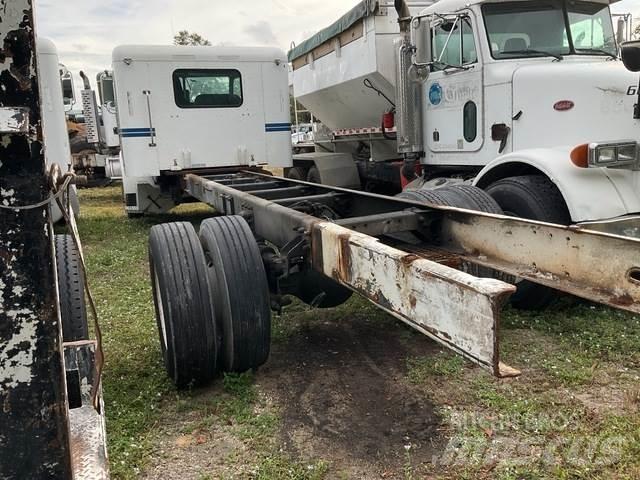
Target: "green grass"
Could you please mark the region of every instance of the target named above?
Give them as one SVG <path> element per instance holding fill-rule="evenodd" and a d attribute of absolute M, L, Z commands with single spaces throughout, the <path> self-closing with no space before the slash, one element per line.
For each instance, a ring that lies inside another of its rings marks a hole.
<path fill-rule="evenodd" d="M 111 472 L 114 478 L 136 478 L 152 448 L 153 425 L 161 419 L 163 402 L 173 391 L 162 364 L 155 324 L 151 292 L 148 276 L 147 248 L 148 230 L 159 219 L 128 220 L 124 215 L 119 187 L 81 190 L 82 211 L 79 228 L 88 264 L 89 281 L 93 291 L 101 321 L 106 362 L 104 372 L 104 392 Z M 199 218 L 208 210 L 204 206 L 189 206 L 190 210 L 181 209 Z M 181 218 L 180 214 L 168 215 L 165 221 Z"/>

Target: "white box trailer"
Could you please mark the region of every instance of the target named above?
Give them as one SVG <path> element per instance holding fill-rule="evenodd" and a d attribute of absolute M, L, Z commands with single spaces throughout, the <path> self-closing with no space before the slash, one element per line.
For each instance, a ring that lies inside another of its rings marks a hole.
<path fill-rule="evenodd" d="M 287 83 L 287 62 L 284 53 L 274 48 L 244 47 L 125 46 L 119 46 L 113 52 L 113 70 L 123 166 L 123 179 L 126 208 L 129 215 L 164 212 L 181 201 L 177 174 L 182 172 L 227 169 L 237 170 L 262 166 L 287 167 L 291 165 L 289 98 Z"/>

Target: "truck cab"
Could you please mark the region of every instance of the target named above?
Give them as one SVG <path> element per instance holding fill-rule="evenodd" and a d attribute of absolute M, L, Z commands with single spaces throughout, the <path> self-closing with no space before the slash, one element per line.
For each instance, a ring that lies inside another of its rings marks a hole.
<path fill-rule="evenodd" d="M 638 82 L 637 76 L 626 70 L 618 57 L 618 47 L 608 2 L 561 0 L 466 2 L 443 0 L 424 10 L 421 15 L 430 22 L 432 63 L 423 90 L 423 131 L 425 146 L 424 164 L 429 167 L 460 166 L 482 169 L 473 181 L 482 188 L 521 172 L 544 175 L 560 189 L 573 222 L 583 222 L 640 212 L 640 174 L 637 163 L 635 146 L 640 121 L 632 117 Z M 621 142 L 625 158 L 614 158 L 578 165 L 571 161 L 571 152 L 579 145 L 602 143 L 615 145 Z"/>
<path fill-rule="evenodd" d="M 102 105 L 102 129 L 96 129 L 96 138 L 109 138 L 115 131 L 120 149 L 125 206 L 128 216 L 164 212 L 189 198 L 185 197 L 180 180 L 185 173 L 210 173 L 231 172 L 264 166 L 289 167 L 291 163 L 291 132 L 286 59 L 284 53 L 274 48 L 238 47 L 135 46 L 117 46 L 113 52 L 113 72 L 107 72 L 98 80 Z M 82 94 L 89 98 L 89 104 L 95 104 L 95 94 L 86 88 Z"/>

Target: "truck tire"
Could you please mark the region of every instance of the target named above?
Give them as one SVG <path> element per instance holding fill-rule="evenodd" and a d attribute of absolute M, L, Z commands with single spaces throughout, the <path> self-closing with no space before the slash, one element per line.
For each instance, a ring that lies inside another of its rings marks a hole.
<path fill-rule="evenodd" d="M 222 338 L 221 358 L 226 372 L 242 372 L 257 368 L 266 362 L 270 353 L 271 327 L 270 296 L 265 269 L 260 251 L 247 222 L 241 216 L 227 216 L 207 219 L 201 225 L 199 237 L 204 249 L 207 261 L 211 292 Z"/>
<path fill-rule="evenodd" d="M 194 228 L 190 223 L 178 222 L 153 226 L 150 231 L 149 246 L 149 261 L 154 303 L 162 353 L 167 372 L 177 387 L 182 388 L 206 383 L 214 378 L 218 370 L 218 342 L 214 308 L 211 298 L 205 256 Z"/>
<path fill-rule="evenodd" d="M 427 189 L 412 191 L 405 191 L 398 195 L 398 197 L 405 198 L 416 201 L 422 201 L 437 205 L 448 206 L 487 213 L 502 214 L 504 213 L 496 201 L 484 191 L 474 186 L 463 184 L 459 184 L 432 190 Z M 494 278 L 510 283 L 514 281 L 514 277 L 499 271 L 470 262 L 464 262 L 462 268 L 463 271 L 477 277 Z"/>
<path fill-rule="evenodd" d="M 429 203 L 435 205 L 451 206 L 446 199 L 441 196 L 434 190 L 428 190 L 406 190 L 397 195 L 395 197 L 412 201 Z"/>
<path fill-rule="evenodd" d="M 503 212 L 499 205 L 492 197 L 482 190 L 476 187 L 464 184 L 445 187 L 433 190 L 424 189 L 420 190 L 410 190 L 404 191 L 397 196 L 400 198 L 405 198 L 409 200 L 431 203 L 437 205 L 456 207 L 488 213 L 502 214 Z"/>
<path fill-rule="evenodd" d="M 309 169 L 307 176 L 306 181 L 311 183 L 320 184 L 322 183 L 320 175 L 318 170 L 316 166 L 314 166 Z"/>
<path fill-rule="evenodd" d="M 298 167 L 293 167 L 288 170 L 286 177 L 290 179 L 302 181 L 306 181 L 307 177 L 307 171 L 304 167 L 296 166 Z"/>
<path fill-rule="evenodd" d="M 64 342 L 71 342 L 88 340 L 89 334 L 84 286 L 85 281 L 79 253 L 71 235 L 55 235 L 55 246 L 59 292 L 59 300 Z"/>
<path fill-rule="evenodd" d="M 438 194 L 446 199 L 451 206 L 488 213 L 499 214 L 503 214 L 503 211 L 499 204 L 489 194 L 477 187 L 465 184 L 460 184 L 444 187 L 437 190 Z"/>
<path fill-rule="evenodd" d="M 570 224 L 570 214 L 561 193 L 553 183 L 545 177 L 540 175 L 527 175 L 502 179 L 490 185 L 486 190 L 497 202 L 503 209 L 505 215 L 565 225 Z M 520 309 L 537 310 L 547 306 L 557 297 L 557 292 L 550 288 L 527 281 L 519 281 L 517 287 L 517 292 L 510 298 L 513 306 Z"/>

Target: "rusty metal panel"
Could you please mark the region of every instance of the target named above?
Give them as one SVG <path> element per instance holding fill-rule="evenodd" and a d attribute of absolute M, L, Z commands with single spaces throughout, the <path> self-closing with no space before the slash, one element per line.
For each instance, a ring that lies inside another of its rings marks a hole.
<path fill-rule="evenodd" d="M 376 239 L 328 222 L 318 222 L 313 226 L 312 239 L 314 267 L 329 277 L 361 294 L 386 311 L 430 337 L 491 371 L 498 376 L 514 375 L 518 372 L 500 363 L 497 337 L 500 308 L 516 287 L 495 279 L 480 279 L 457 270 L 396 249 L 381 243 Z"/>
<path fill-rule="evenodd" d="M 640 239 L 619 236 L 576 228 L 498 216 L 481 215 L 450 209 L 443 218 L 441 236 L 447 248 L 463 252 L 467 259 L 584 298 L 640 314 Z"/>
<path fill-rule="evenodd" d="M 0 479 L 66 479 L 72 477 L 69 445 L 69 429 L 62 350 L 62 345 L 53 260 L 52 230 L 47 206 L 23 211 L 0 209 Z M 0 137 L 0 204 L 7 206 L 24 206 L 44 201 L 49 194 L 41 134 L 40 100 L 36 64 L 33 9 L 31 0 L 0 0 L 0 106 L 3 110 Z M 28 114 L 28 120 L 20 116 Z"/>

